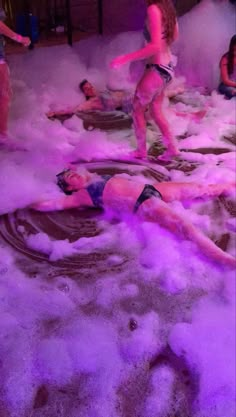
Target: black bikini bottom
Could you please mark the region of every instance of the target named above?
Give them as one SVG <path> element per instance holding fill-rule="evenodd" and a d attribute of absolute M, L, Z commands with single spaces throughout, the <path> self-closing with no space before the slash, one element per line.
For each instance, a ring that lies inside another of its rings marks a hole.
<path fill-rule="evenodd" d="M 173 68 L 171 67 L 169 67 L 169 71 L 158 64 L 146 64 L 146 68 L 148 69 L 153 68 L 158 72 L 163 80 L 164 80 L 165 84 L 169 83 L 172 79 L 172 76 L 170 72 L 173 72 Z"/>
<path fill-rule="evenodd" d="M 162 199 L 162 195 L 161 194 L 154 186 L 150 184 L 146 184 L 143 189 L 136 202 L 134 208 L 134 213 L 137 212 L 137 211 L 142 203 L 148 199 L 152 197 L 156 197 L 160 199 Z"/>

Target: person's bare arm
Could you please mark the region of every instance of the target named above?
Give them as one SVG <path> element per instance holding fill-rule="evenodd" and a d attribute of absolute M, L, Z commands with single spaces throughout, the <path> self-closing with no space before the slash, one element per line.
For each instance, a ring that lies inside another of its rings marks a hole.
<path fill-rule="evenodd" d="M 150 42 L 144 47 L 134 52 L 127 54 L 119 56 L 113 60 L 110 65 L 113 68 L 117 68 L 125 64 L 133 61 L 145 59 L 150 57 L 156 54 L 160 50 L 161 38 L 161 13 L 159 9 L 156 5 L 152 5 L 148 7 L 147 13 L 148 23 L 151 38 L 151 42 Z"/>
<path fill-rule="evenodd" d="M 189 221 L 178 214 L 163 201 L 155 199 L 150 199 L 143 202 L 139 208 L 137 214 L 143 219 L 149 221 L 156 222 L 171 232 L 176 236 L 180 238 L 189 240 L 195 243 L 202 253 L 212 261 L 225 265 L 231 268 L 236 268 L 236 259 L 222 250 L 212 241 L 200 231 Z"/>
<path fill-rule="evenodd" d="M 92 99 L 85 101 L 85 102 L 73 107 L 68 107 L 62 110 L 50 111 L 46 114 L 48 118 L 51 118 L 63 115 L 72 115 L 77 113 L 78 112 L 84 112 L 92 110 L 103 110 L 103 106 L 101 101 L 99 97 Z"/>
<path fill-rule="evenodd" d="M 93 207 L 93 204 L 86 190 L 80 190 L 80 191 L 68 196 L 64 195 L 60 197 L 54 199 L 46 200 L 42 200 L 30 205 L 30 208 L 34 209 L 38 211 L 46 212 L 51 211 L 58 211 L 72 208 Z"/>
<path fill-rule="evenodd" d="M 29 46 L 31 42 L 29 37 L 24 37 L 18 34 L 13 31 L 5 24 L 1 21 L 0 22 L 0 34 L 1 34 L 17 42 L 22 44 L 27 47 L 28 46 Z"/>
<path fill-rule="evenodd" d="M 62 110 L 50 111 L 46 113 L 46 116 L 49 118 L 51 118 L 63 115 L 71 115 L 76 113 L 76 108 L 78 107 L 72 107 L 74 108 L 67 107 L 69 108 L 66 108 Z"/>
<path fill-rule="evenodd" d="M 230 87 L 236 88 L 236 82 L 232 80 L 230 80 L 228 72 L 227 63 L 227 57 L 223 57 L 221 60 L 220 65 L 220 69 L 221 79 L 224 84 Z"/>
<path fill-rule="evenodd" d="M 103 110 L 103 105 L 100 98 L 98 97 L 85 101 L 84 103 L 83 103 L 79 105 L 75 108 L 75 112 L 80 112 L 94 110 Z"/>

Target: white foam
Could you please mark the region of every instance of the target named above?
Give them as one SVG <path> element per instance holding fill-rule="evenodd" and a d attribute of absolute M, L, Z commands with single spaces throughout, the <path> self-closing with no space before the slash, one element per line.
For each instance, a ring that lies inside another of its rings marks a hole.
<path fill-rule="evenodd" d="M 27 229 L 22 225 L 17 229 L 31 248 L 47 255 L 52 261 L 93 252 L 113 250 L 108 257 L 108 270 L 97 277 L 91 270 L 85 282 L 78 271 L 73 280 L 63 275 L 55 277 L 50 265 L 42 263 L 31 279 L 20 271 L 22 258 L 2 242 L 0 246 L 0 305 L 1 400 L 12 417 L 23 417 L 31 412 L 38 387 L 45 383 L 57 387 L 72 383 L 83 376 L 80 394 L 84 401 L 79 411 L 70 403 L 70 417 L 117 417 L 117 392 L 136 375 L 139 369 L 143 370 L 165 345 L 168 332 L 174 327 L 170 337 L 171 348 L 178 355 L 184 354 L 191 368 L 200 375 L 200 390 L 196 406 L 196 417 L 233 417 L 233 368 L 229 367 L 234 360 L 234 275 L 207 261 L 191 242 L 179 240 L 158 225 L 137 222 L 133 216 L 118 215 L 120 222 L 109 224 L 114 215 L 107 210 L 100 224 L 101 234 L 92 238 L 82 238 L 73 243 L 68 240 L 55 240 L 44 232 L 27 235 Z M 9 57 L 12 77 L 13 95 L 9 126 L 11 134 L 26 148 L 28 152 L 7 152 L 1 149 L 0 202 L 0 214 L 7 213 L 26 206 L 40 199 L 62 196 L 56 186 L 55 175 L 72 159 L 80 158 L 86 160 L 110 158 L 126 153 L 135 146 L 134 133 L 126 130 L 117 132 L 85 131 L 80 120 L 75 117 L 62 124 L 58 121 L 51 122 L 45 115 L 47 111 L 76 105 L 84 101 L 77 84 L 86 77 L 102 89 L 107 84 L 114 88 L 133 88 L 140 72 L 138 66 L 126 67 L 119 72 L 109 71 L 107 64 L 116 53 L 124 53 L 139 47 L 142 42 L 142 33 L 132 32 L 109 38 L 92 37 L 73 47 L 36 48 L 32 53 Z M 189 135 L 180 145 L 190 150 L 200 146 L 225 147 L 223 136 L 234 132 L 234 103 L 226 101 L 215 93 L 207 97 L 200 92 L 189 89 L 181 96 L 185 103 L 174 105 L 168 110 L 169 100 L 165 100 L 164 109 L 172 122 L 174 134 L 183 134 L 188 131 Z M 228 38 L 232 17 L 223 23 L 230 9 L 228 5 L 205 0 L 191 13 L 197 13 L 182 19 L 179 26 L 188 40 L 187 50 L 178 55 L 180 67 L 199 58 L 196 47 L 205 45 L 200 63 L 194 69 L 196 77 L 210 87 L 209 74 L 201 71 L 217 61 L 217 54 L 224 52 Z M 222 155 L 202 155 L 191 152 L 184 153 L 186 160 L 199 162 L 200 166 L 187 175 L 180 170 L 171 171 L 171 180 L 178 181 L 213 183 L 235 180 L 235 154 L 231 145 L 232 152 Z M 142 405 L 142 417 L 160 416 L 166 417 L 173 386 L 173 373 L 167 366 L 149 375 L 150 394 Z M 212 216 L 212 203 L 183 205 L 173 202 L 173 208 L 182 215 L 187 217 L 206 234 L 218 236 L 228 227 L 232 233 L 232 221 L 227 213 L 222 213 L 223 221 L 218 223 Z M 191 323 L 184 323 L 186 306 L 179 305 L 178 325 L 170 312 L 170 320 L 161 316 L 153 288 L 168 296 L 175 304 L 177 298 L 195 291 L 200 294 L 210 295 L 195 307 L 190 299 L 188 316 Z M 203 16 L 209 28 L 214 22 L 214 30 L 206 36 L 198 31 L 194 42 L 189 42 L 188 33 L 200 18 L 203 9 L 213 12 Z M 147 134 L 150 145 L 159 136 L 158 129 L 150 126 Z M 142 167 L 134 166 L 135 181 L 146 182 Z M 206 109 L 206 115 L 197 122 L 187 113 Z M 128 324 L 131 318 L 137 322 L 137 328 L 131 331 Z M 186 112 L 186 117 L 177 117 L 174 110 Z M 228 252 L 234 253 L 234 241 L 230 240 Z M 38 411 L 40 416 L 46 417 L 47 413 L 46 408 Z M 159 171 L 168 175 L 168 170 L 162 167 Z M 217 78 L 214 66 L 214 82 Z M 219 43 L 223 30 L 225 35 Z M 61 405 L 62 416 L 65 411 Z"/>

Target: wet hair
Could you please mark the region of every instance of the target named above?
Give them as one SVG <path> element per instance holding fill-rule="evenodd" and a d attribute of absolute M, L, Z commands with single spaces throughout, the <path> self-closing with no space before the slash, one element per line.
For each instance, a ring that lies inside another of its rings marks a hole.
<path fill-rule="evenodd" d="M 87 79 L 84 79 L 79 85 L 79 87 L 83 94 L 84 94 L 84 92 L 83 88 L 85 84 L 89 82 Z M 92 97 L 88 96 L 85 95 L 86 100 L 88 100 Z"/>
<path fill-rule="evenodd" d="M 70 172 L 70 169 L 66 169 L 56 175 L 57 179 L 57 184 L 60 189 L 64 192 L 64 194 L 68 195 L 72 195 L 75 190 L 68 190 L 68 186 L 69 186 L 64 177 L 67 172 Z"/>
<path fill-rule="evenodd" d="M 89 80 L 85 79 L 81 81 L 79 85 L 80 90 L 83 92 L 83 88 L 86 83 L 88 83 L 88 81 Z"/>
<path fill-rule="evenodd" d="M 168 44 L 172 43 L 174 39 L 174 35 L 176 22 L 176 13 L 172 0 L 145 0 L 147 1 L 147 5 L 149 6 L 153 4 L 157 5 L 160 10 L 161 10 L 162 16 L 162 23 L 165 37 Z"/>
<path fill-rule="evenodd" d="M 227 59 L 227 64 L 228 74 L 232 74 L 234 69 L 234 47 L 236 47 L 236 33 L 231 39 L 230 41 L 229 50 L 227 54 L 226 53 Z"/>

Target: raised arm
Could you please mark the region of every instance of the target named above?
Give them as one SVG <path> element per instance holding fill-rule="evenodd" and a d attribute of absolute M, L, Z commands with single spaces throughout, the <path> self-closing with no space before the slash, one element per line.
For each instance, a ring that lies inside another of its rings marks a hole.
<path fill-rule="evenodd" d="M 148 24 L 151 40 L 146 46 L 134 52 L 124 55 L 119 56 L 112 61 L 110 65 L 113 68 L 117 68 L 120 66 L 133 61 L 145 59 L 150 57 L 156 54 L 160 50 L 161 38 L 161 22 L 162 18 L 161 13 L 158 7 L 153 4 L 148 7 L 147 12 L 147 16 Z"/>
<path fill-rule="evenodd" d="M 227 68 L 228 62 L 228 60 L 226 56 L 223 56 L 220 62 L 220 69 L 221 79 L 224 84 L 230 87 L 232 87 L 236 88 L 236 82 L 232 80 L 230 80 L 228 72 L 228 66 Z"/>

